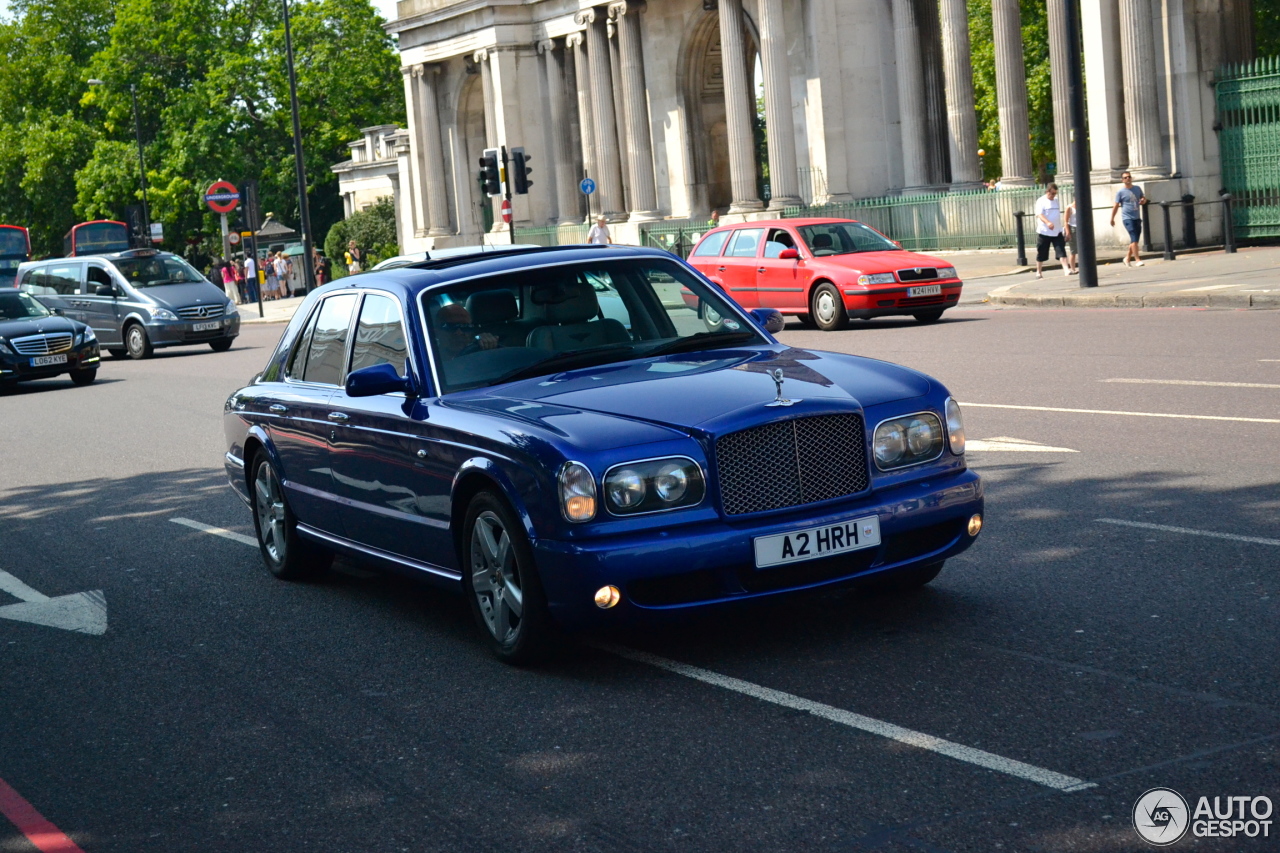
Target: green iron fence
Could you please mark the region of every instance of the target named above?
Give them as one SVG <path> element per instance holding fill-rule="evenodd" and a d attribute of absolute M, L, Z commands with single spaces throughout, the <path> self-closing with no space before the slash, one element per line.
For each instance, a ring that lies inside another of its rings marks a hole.
<path fill-rule="evenodd" d="M 706 231 L 712 227 L 708 221 L 696 222 L 689 220 L 667 220 L 662 222 L 641 226 L 641 245 L 665 250 L 686 259 L 692 248 Z"/>
<path fill-rule="evenodd" d="M 1232 195 L 1232 216 L 1236 238 L 1267 237 L 1280 235 L 1280 57 L 1271 57 L 1240 65 L 1229 66 L 1221 70 L 1215 82 L 1218 113 L 1221 130 L 1218 135 L 1224 188 Z"/>
<path fill-rule="evenodd" d="M 514 233 L 516 244 L 531 244 L 549 247 L 585 243 L 590 226 L 583 224 L 551 226 L 535 228 L 529 228 L 517 226 Z"/>

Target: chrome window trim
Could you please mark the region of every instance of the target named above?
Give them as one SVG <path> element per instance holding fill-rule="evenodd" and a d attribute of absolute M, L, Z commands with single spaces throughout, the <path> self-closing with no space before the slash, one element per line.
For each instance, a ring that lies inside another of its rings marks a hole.
<path fill-rule="evenodd" d="M 515 273 L 527 272 L 527 270 L 507 270 L 502 272 L 477 275 L 425 285 L 414 296 L 423 333 L 423 340 L 431 372 L 434 396 L 445 397 L 429 334 L 430 329 L 425 310 L 424 297 L 434 290 Z M 713 293 L 722 290 L 703 274 L 689 265 L 669 258 L 647 255 L 628 255 L 603 259 L 605 263 L 636 258 L 647 258 L 656 262 L 675 263 L 686 272 L 692 271 L 694 275 L 703 279 L 702 284 L 710 288 Z M 739 318 L 746 321 L 753 330 L 758 330 L 759 325 L 734 299 L 726 298 L 723 302 L 737 313 Z M 580 265 L 587 265 L 589 261 L 575 260 L 540 264 L 538 269 Z M 767 344 L 770 334 L 764 330 Z M 462 391 L 448 392 L 454 395 Z M 480 254 L 476 259 L 485 259 Z"/>
<path fill-rule="evenodd" d="M 363 289 L 359 288 L 350 289 L 341 289 L 321 297 L 308 315 L 301 328 L 305 329 L 307 324 L 311 322 L 312 316 L 317 316 L 321 306 L 328 300 L 341 295 L 355 295 L 357 299 L 348 326 L 348 340 L 339 384 L 322 383 L 291 378 L 287 372 L 288 368 L 287 363 L 282 372 L 282 380 L 284 384 L 323 389 L 344 389 L 346 370 L 349 363 L 351 346 L 354 326 L 363 300 Z M 296 340 L 292 346 L 298 345 Z"/>
<path fill-rule="evenodd" d="M 353 313 L 353 325 L 349 328 L 350 341 L 344 366 L 344 384 L 336 387 L 345 388 L 345 376 L 349 375 L 356 339 L 355 334 L 359 324 L 359 318 L 366 298 L 371 294 L 379 295 L 389 299 L 396 306 L 406 347 L 406 367 L 413 372 L 415 381 L 421 374 L 415 362 L 403 307 L 394 293 L 388 291 L 358 286 L 353 289 L 361 296 Z M 318 300 L 318 304 L 336 293 Z"/>
<path fill-rule="evenodd" d="M 949 437 L 947 433 L 945 422 L 945 416 L 931 410 L 922 410 L 888 417 L 877 423 L 872 432 L 872 442 L 870 446 L 870 457 L 876 469 L 882 473 L 892 473 L 932 462 L 942 457 L 949 450 Z M 886 469 L 881 467 L 879 463 L 875 458 L 875 434 L 882 425 L 890 421 L 901 420 L 919 415 L 929 415 L 937 419 L 942 436 L 942 440 L 938 454 L 933 457 L 915 462 Z"/>
<path fill-rule="evenodd" d="M 661 456 L 630 460 L 610 466 L 600 477 L 600 500 L 604 505 L 607 513 L 616 518 L 628 518 L 644 516 L 680 510 L 696 508 L 704 503 L 709 489 L 709 483 L 706 469 L 694 458 L 681 454 L 670 454 Z M 604 489 L 605 482 L 610 472 L 615 469 L 631 465 L 669 459 L 685 459 L 692 463 L 699 471 L 703 479 L 703 494 L 698 502 L 667 508 L 634 513 L 614 513 L 609 506 L 607 495 Z"/>

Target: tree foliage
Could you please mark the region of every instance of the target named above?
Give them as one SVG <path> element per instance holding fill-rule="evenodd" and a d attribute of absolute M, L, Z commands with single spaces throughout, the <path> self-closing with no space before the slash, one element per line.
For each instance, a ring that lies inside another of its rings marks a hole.
<path fill-rule="evenodd" d="M 297 226 L 298 206 L 280 0 L 14 0 L 9 21 L 0 23 L 0 114 L 7 116 L 0 138 L 0 221 L 30 226 L 35 252 L 56 253 L 63 233 L 77 220 L 122 216 L 124 207 L 141 199 L 131 85 L 136 91 L 152 220 L 164 223 L 167 246 L 175 249 L 192 237 L 217 234 L 219 218 L 203 205 L 202 191 L 215 180 L 259 179 L 262 210 Z M 330 165 L 346 156 L 346 145 L 364 126 L 405 121 L 397 54 L 370 0 L 290 0 L 291 19 L 309 200 L 314 231 L 323 235 L 343 213 Z"/>
<path fill-rule="evenodd" d="M 336 222 L 329 230 L 324 241 L 325 254 L 331 259 L 335 278 L 347 274 L 343 256 L 349 241 L 354 240 L 365 255 L 364 269 L 399 253 L 394 204 L 390 197 L 382 197 L 368 207 Z"/>
<path fill-rule="evenodd" d="M 1254 0 L 1254 24 L 1256 55 L 1260 57 L 1271 57 L 1280 56 L 1280 0 Z"/>

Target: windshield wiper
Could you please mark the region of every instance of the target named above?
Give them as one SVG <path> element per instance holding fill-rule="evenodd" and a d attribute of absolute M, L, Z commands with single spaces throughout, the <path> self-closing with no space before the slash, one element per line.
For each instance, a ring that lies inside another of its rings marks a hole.
<path fill-rule="evenodd" d="M 681 338 L 656 348 L 645 353 L 645 357 L 651 357 L 674 353 L 713 349 L 743 343 L 758 337 L 755 332 L 747 331 L 740 332 L 700 332 L 685 338 Z"/>
<path fill-rule="evenodd" d="M 518 368 L 500 376 L 487 384 L 494 385 L 571 369 L 594 366 L 611 361 L 616 353 L 624 351 L 631 352 L 633 344 L 627 343 L 574 351 L 558 353 L 523 367 Z"/>

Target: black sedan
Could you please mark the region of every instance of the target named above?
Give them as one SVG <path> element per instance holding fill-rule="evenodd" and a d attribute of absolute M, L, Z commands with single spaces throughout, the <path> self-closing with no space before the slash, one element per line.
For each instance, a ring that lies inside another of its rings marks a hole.
<path fill-rule="evenodd" d="M 16 290 L 0 290 L 0 389 L 9 388 L 18 381 L 53 377 L 67 372 L 75 385 L 88 385 L 95 381 L 100 359 L 99 346 L 93 330 L 85 324 L 55 314 L 27 293 Z"/>

